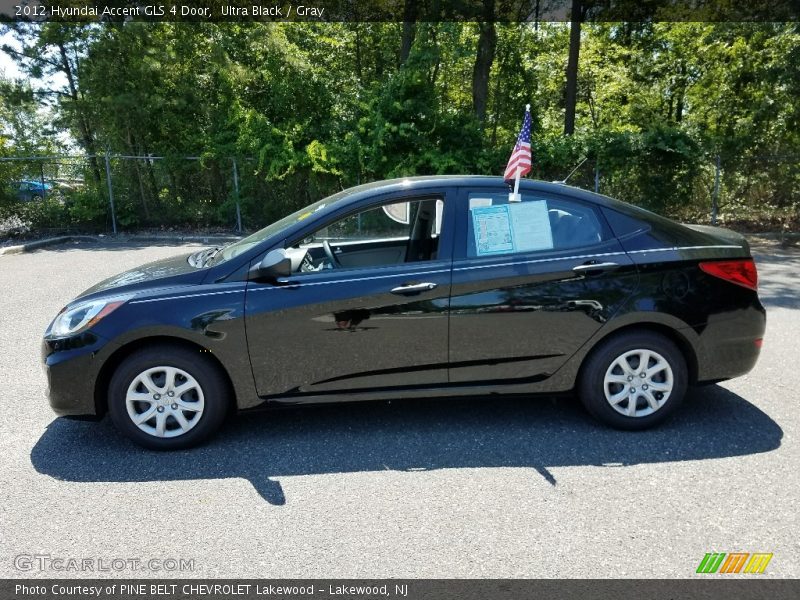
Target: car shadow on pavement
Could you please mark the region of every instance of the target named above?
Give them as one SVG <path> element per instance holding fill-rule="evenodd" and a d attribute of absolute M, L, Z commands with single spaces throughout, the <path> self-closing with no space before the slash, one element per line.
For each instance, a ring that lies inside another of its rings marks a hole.
<path fill-rule="evenodd" d="M 563 466 L 624 466 L 645 463 L 664 463 L 739 456 L 770 451 L 780 446 L 783 433 L 779 425 L 755 405 L 717 384 L 691 391 L 677 416 L 658 428 L 638 433 L 608 429 L 592 421 L 574 399 L 532 400 L 509 398 L 363 403 L 282 409 L 241 415 L 230 419 L 219 435 L 203 447 L 177 452 L 146 451 L 120 437 L 107 418 L 99 423 L 74 421 L 60 418 L 52 422 L 31 451 L 31 461 L 37 472 L 71 482 L 143 482 L 202 479 L 245 478 L 270 504 L 281 505 L 287 501 L 278 479 L 283 476 L 392 470 L 409 471 L 456 468 L 515 467 L 532 469 L 554 486 L 559 484 L 548 469 Z"/>

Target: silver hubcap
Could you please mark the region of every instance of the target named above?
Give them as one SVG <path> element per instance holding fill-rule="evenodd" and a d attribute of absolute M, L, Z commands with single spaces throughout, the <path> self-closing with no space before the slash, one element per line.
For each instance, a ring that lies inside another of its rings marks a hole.
<path fill-rule="evenodd" d="M 626 352 L 614 360 L 607 370 L 604 379 L 604 391 L 606 400 L 618 413 L 630 417 L 644 417 L 657 411 L 667 402 L 673 389 L 674 381 L 672 369 L 666 359 L 655 351 L 644 349 L 637 349 Z"/>
<path fill-rule="evenodd" d="M 177 437 L 192 429 L 201 419 L 204 407 L 204 397 L 202 389 L 196 379 L 181 369 L 169 366 L 159 366 L 145 370 L 134 378 L 127 391 L 126 404 L 128 414 L 133 423 L 141 430 L 150 435 L 161 438 Z"/>

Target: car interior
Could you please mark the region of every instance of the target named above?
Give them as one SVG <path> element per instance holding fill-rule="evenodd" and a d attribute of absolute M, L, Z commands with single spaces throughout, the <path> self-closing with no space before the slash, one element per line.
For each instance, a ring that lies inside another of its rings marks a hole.
<path fill-rule="evenodd" d="M 442 200 L 434 197 L 380 206 L 349 215 L 325 226 L 302 240 L 287 251 L 294 273 L 311 273 L 328 269 L 385 266 L 437 259 Z M 589 245 L 602 241 L 602 229 L 595 214 L 590 208 L 550 199 L 547 204 L 554 250 Z M 492 197 L 493 205 L 507 202 L 507 197 Z M 472 256 L 474 249 L 472 225 L 470 221 L 469 232 Z"/>
<path fill-rule="evenodd" d="M 582 214 L 572 206 L 572 212 L 559 208 L 549 208 L 548 213 L 551 226 L 554 248 L 558 249 L 590 245 L 601 241 L 601 229 L 593 212 Z"/>
<path fill-rule="evenodd" d="M 292 260 L 293 272 L 302 273 L 317 272 L 325 269 L 382 266 L 430 260 L 437 258 L 439 238 L 439 223 L 442 201 L 435 197 L 373 208 L 346 217 L 324 227 L 286 251 Z"/>

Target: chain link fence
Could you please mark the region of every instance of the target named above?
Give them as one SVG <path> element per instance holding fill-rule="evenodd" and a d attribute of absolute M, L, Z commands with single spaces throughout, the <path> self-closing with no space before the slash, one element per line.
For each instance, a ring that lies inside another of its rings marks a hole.
<path fill-rule="evenodd" d="M 0 235 L 13 231 L 96 233 L 152 229 L 166 229 L 241 232 L 260 227 L 319 198 L 356 183 L 335 178 L 320 179 L 306 173 L 294 173 L 270 180 L 261 172 L 262 165 L 253 157 L 165 156 L 137 156 L 110 154 L 0 157 Z M 530 177 L 559 181 L 573 170 L 566 183 L 637 204 L 680 220 L 701 223 L 715 223 L 746 231 L 774 231 L 797 230 L 800 225 L 800 155 L 755 156 L 728 166 L 719 156 L 710 156 L 688 170 L 655 173 L 634 164 L 594 157 L 569 164 L 536 164 Z"/>
<path fill-rule="evenodd" d="M 718 155 L 709 156 L 693 165 L 692 169 L 676 169 L 650 170 L 635 164 L 623 165 L 595 157 L 582 160 L 568 178 L 568 184 L 632 203 L 681 221 L 730 227 L 744 232 L 800 230 L 800 154 L 753 155 L 728 164 Z M 535 164 L 533 176 L 548 179 L 553 170 L 537 173 Z M 557 174 L 553 180 L 560 180 L 562 176 Z M 560 170 L 569 174 L 569 168 Z"/>
<path fill-rule="evenodd" d="M 249 159 L 189 157 L 135 156 L 110 154 L 0 157 L 0 218 L 9 223 L 38 230 L 113 232 L 134 228 L 170 227 L 218 227 L 239 232 L 243 231 L 240 201 L 240 162 L 253 163 Z"/>

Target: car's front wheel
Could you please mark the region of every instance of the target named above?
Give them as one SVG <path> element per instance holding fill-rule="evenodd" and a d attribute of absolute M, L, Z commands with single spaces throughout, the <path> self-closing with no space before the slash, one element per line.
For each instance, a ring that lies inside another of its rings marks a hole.
<path fill-rule="evenodd" d="M 108 393 L 108 409 L 113 422 L 120 431 L 138 444 L 151 449 L 166 450 L 190 447 L 204 441 L 219 428 L 227 412 L 229 393 L 224 376 L 214 362 L 200 352 L 177 346 L 160 345 L 134 352 L 121 363 L 111 378 Z"/>
<path fill-rule="evenodd" d="M 645 429 L 663 421 L 675 410 L 682 401 L 688 384 L 687 362 L 678 347 L 668 338 L 657 333 L 647 331 L 637 332 L 631 331 L 613 337 L 601 343 L 590 355 L 583 369 L 579 385 L 579 395 L 587 410 L 601 421 L 613 427 L 624 429 Z"/>

